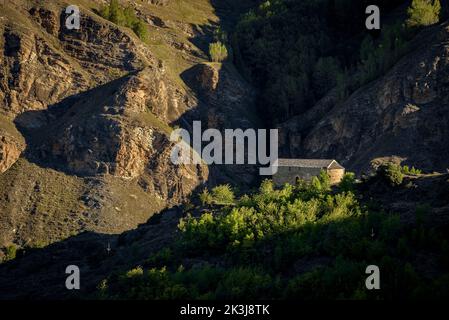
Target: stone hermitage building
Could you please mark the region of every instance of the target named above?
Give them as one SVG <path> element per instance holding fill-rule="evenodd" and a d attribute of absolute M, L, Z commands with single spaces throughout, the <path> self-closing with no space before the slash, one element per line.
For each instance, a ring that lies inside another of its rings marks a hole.
<path fill-rule="evenodd" d="M 331 184 L 338 184 L 342 179 L 345 173 L 345 168 L 339 164 L 336 160 L 330 159 L 278 159 L 278 169 L 277 173 L 273 175 L 273 181 L 275 185 L 279 187 L 286 183 L 294 185 L 300 180 L 310 181 L 314 176 L 318 176 L 323 169 L 330 177 Z"/>

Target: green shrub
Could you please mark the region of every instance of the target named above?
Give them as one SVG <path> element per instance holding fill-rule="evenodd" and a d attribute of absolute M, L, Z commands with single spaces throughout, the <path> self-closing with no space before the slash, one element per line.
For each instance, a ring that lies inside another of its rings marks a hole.
<path fill-rule="evenodd" d="M 222 62 L 226 60 L 228 56 L 228 51 L 225 45 L 221 42 L 214 42 L 216 43 L 211 43 L 209 47 L 209 54 L 212 62 Z"/>
<path fill-rule="evenodd" d="M 199 197 L 200 201 L 203 206 L 212 204 L 213 200 L 213 198 L 211 194 L 209 192 L 207 188 L 206 188 L 200 193 Z"/>
<path fill-rule="evenodd" d="M 407 175 L 418 175 L 422 174 L 422 171 L 418 169 L 416 169 L 413 165 L 412 168 L 408 168 L 410 167 L 406 165 L 402 167 L 402 172 Z"/>
<path fill-rule="evenodd" d="M 6 248 L 6 249 L 4 261 L 8 261 L 12 260 L 16 258 L 17 248 L 15 245 L 11 245 Z"/>
<path fill-rule="evenodd" d="M 194 218 L 189 215 L 179 221 L 178 228 L 183 234 L 182 245 L 187 248 L 196 250 L 205 247 L 213 248 L 220 247 L 224 241 L 222 233 L 218 229 L 218 225 L 216 220 L 214 216 L 210 213 L 205 213 L 199 218 Z"/>
<path fill-rule="evenodd" d="M 259 188 L 259 192 L 262 194 L 267 194 L 265 195 L 271 194 L 274 192 L 274 188 L 272 180 L 266 179 L 264 180 L 263 180 Z"/>
<path fill-rule="evenodd" d="M 318 196 L 319 194 L 323 194 L 331 190 L 330 176 L 328 175 L 326 171 L 322 170 L 321 171 L 319 175 L 320 176 L 314 177 L 312 178 L 310 186 L 310 190 L 313 196 Z"/>
<path fill-rule="evenodd" d="M 397 186 L 402 184 L 404 176 L 401 166 L 393 163 L 382 164 L 378 169 L 378 174 L 383 178 L 392 186 Z"/>
<path fill-rule="evenodd" d="M 213 188 L 212 191 L 212 198 L 214 203 L 219 204 L 233 204 L 234 202 L 234 194 L 231 187 L 227 184 L 228 185 L 221 185 Z"/>
<path fill-rule="evenodd" d="M 407 21 L 407 25 L 411 27 L 427 26 L 438 23 L 440 15 L 441 9 L 441 5 L 439 0 L 413 0 L 411 5 L 407 11 L 409 17 Z"/>
<path fill-rule="evenodd" d="M 139 38 L 143 41 L 147 41 L 148 39 L 148 29 L 146 24 L 141 20 L 140 20 L 131 26 L 132 29 Z"/>
<path fill-rule="evenodd" d="M 250 207 L 254 205 L 253 199 L 248 195 L 244 194 L 238 201 L 238 206 L 245 207 Z"/>
<path fill-rule="evenodd" d="M 136 17 L 134 9 L 130 6 L 129 6 L 122 9 L 123 20 L 123 24 L 128 27 L 132 28 L 135 24 L 139 22 L 139 19 Z"/>
<path fill-rule="evenodd" d="M 119 25 L 123 25 L 125 21 L 124 12 L 118 1 L 119 0 L 110 0 L 110 1 L 109 5 L 107 9 L 101 9 L 100 12 L 107 13 L 108 13 L 108 16 L 103 17 L 114 23 Z"/>
<path fill-rule="evenodd" d="M 147 26 L 144 21 L 138 18 L 135 14 L 134 9 L 130 6 L 124 8 L 119 4 L 118 0 L 110 0 L 109 5 L 102 6 L 99 11 L 100 16 L 118 25 L 127 27 L 133 30 L 136 35 L 143 41 L 146 41 L 148 37 L 148 31 Z"/>
<path fill-rule="evenodd" d="M 343 177 L 339 185 L 340 189 L 345 192 L 354 191 L 355 187 L 356 180 L 355 178 L 355 174 L 351 172 L 347 172 Z"/>

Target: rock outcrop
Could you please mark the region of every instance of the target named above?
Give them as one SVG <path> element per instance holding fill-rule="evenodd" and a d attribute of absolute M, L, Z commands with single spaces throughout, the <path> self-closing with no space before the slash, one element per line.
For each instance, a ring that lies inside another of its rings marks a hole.
<path fill-rule="evenodd" d="M 129 30 L 125 31 L 110 23 L 106 22 L 87 10 L 83 10 L 81 16 L 81 28 L 77 30 L 70 30 L 65 27 L 66 14 L 63 7 L 53 3 L 46 6 L 19 1 L 4 7 L 4 16 L 0 23 L 0 43 L 4 49 L 0 53 L 0 61 L 3 70 L 0 74 L 0 109 L 14 115 L 31 110 L 43 110 L 67 97 L 112 80 L 129 72 L 137 71 L 147 65 L 156 64 L 156 60 L 145 46 Z M 14 17 L 22 17 L 28 25 L 15 21 Z"/>
<path fill-rule="evenodd" d="M 130 179 L 137 178 L 146 173 L 155 176 L 149 166 L 161 173 L 160 178 L 172 176 L 173 188 L 177 188 L 178 181 L 182 180 L 182 190 L 174 191 L 170 187 L 158 195 L 164 200 L 168 200 L 169 196 L 178 200 L 188 195 L 191 190 L 197 186 L 199 181 L 205 179 L 204 175 L 197 176 L 197 166 L 176 166 L 170 162 L 170 152 L 174 144 L 168 139 L 172 129 L 166 124 L 166 114 L 155 114 L 149 111 L 157 108 L 168 109 L 175 98 L 167 88 L 171 87 L 168 80 L 162 80 L 161 70 L 148 67 L 140 72 L 117 80 L 111 83 L 68 100 L 55 107 L 54 114 L 51 109 L 47 117 L 52 119 L 45 128 L 40 128 L 41 141 L 37 149 L 39 158 L 50 163 L 59 163 L 59 168 L 75 174 L 93 176 L 106 174 L 121 178 Z M 157 193 L 159 184 L 153 181 L 151 191 Z M 64 109 L 64 113 L 58 116 L 59 109 Z M 207 169 L 202 167 L 201 172 L 206 173 Z"/>
<path fill-rule="evenodd" d="M 241 77 L 232 64 L 222 63 L 202 63 L 194 66 L 182 74 L 184 80 L 195 92 L 196 100 L 196 107 L 185 113 L 181 119 L 180 125 L 186 123 L 191 124 L 197 120 L 201 120 L 202 130 L 210 128 L 221 130 L 223 137 L 226 129 L 256 129 L 262 126 L 259 118 L 257 117 L 255 107 L 255 90 Z M 250 186 L 258 178 L 257 167 L 253 165 L 234 165 L 226 165 L 210 166 L 211 173 L 209 181 L 213 184 L 231 182 L 244 188 Z"/>
<path fill-rule="evenodd" d="M 220 75 L 219 74 L 220 69 L 216 66 L 208 64 L 200 64 L 198 67 L 198 72 L 196 80 L 197 80 L 201 89 L 209 93 L 215 91 L 217 88 L 219 80 Z"/>
<path fill-rule="evenodd" d="M 10 168 L 18 159 L 23 151 L 25 147 L 24 142 L 17 139 L 9 135 L 0 128 L 0 174 L 4 172 Z"/>

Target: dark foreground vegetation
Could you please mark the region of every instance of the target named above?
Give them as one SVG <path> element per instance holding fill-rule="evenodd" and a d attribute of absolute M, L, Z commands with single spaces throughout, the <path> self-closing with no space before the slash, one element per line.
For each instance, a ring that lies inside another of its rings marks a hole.
<path fill-rule="evenodd" d="M 386 213 L 376 203 L 376 199 L 363 199 L 362 190 L 374 185 L 378 189 L 387 188 L 406 188 L 404 177 L 410 177 L 410 169 L 392 165 L 379 168 L 377 175 L 367 178 L 362 182 L 355 182 L 353 174 L 347 174 L 339 186 L 331 188 L 328 177 L 324 173 L 310 183 L 301 183 L 296 186 L 286 185 L 277 191 L 269 180 L 264 181 L 257 192 L 234 199 L 230 186 L 221 186 L 201 195 L 201 205 L 189 208 L 189 213 L 179 221 L 179 235 L 176 242 L 148 258 L 146 263 L 126 272 L 112 275 L 99 284 L 97 298 L 135 299 L 407 299 L 445 298 L 449 293 L 449 240 L 446 226 L 429 223 L 430 209 L 424 205 L 416 207 L 414 215 L 410 221 L 406 221 L 398 214 Z M 365 286 L 365 270 L 368 265 L 376 265 L 380 268 L 381 290 L 367 290 Z"/>

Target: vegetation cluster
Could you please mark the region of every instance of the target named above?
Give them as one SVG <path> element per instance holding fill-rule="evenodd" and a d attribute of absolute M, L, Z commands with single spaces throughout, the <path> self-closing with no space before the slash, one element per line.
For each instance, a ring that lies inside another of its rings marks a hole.
<path fill-rule="evenodd" d="M 352 174 L 347 174 L 339 186 L 331 188 L 328 175 L 324 172 L 310 182 L 301 182 L 294 186 L 288 184 L 276 190 L 270 180 L 263 181 L 256 193 L 236 197 L 229 185 L 217 187 L 200 195 L 202 205 L 192 209 L 179 223 L 179 238 L 175 243 L 150 256 L 145 264 L 128 271 L 115 274 L 100 283 L 97 294 L 100 298 L 133 299 L 299 299 L 304 300 L 327 299 L 388 299 L 441 298 L 449 296 L 449 245 L 447 231 L 425 224 L 427 211 L 417 207 L 416 213 L 420 217 L 413 226 L 404 226 L 399 215 L 387 213 L 378 208 L 361 204 L 358 183 Z M 371 264 L 378 265 L 381 271 L 381 290 L 367 290 L 365 286 L 365 268 Z M 417 261 L 424 254 L 438 258 L 434 261 L 442 272 L 430 276 Z M 387 171 L 395 182 L 397 172 Z M 383 179 L 382 170 L 373 179 Z"/>

